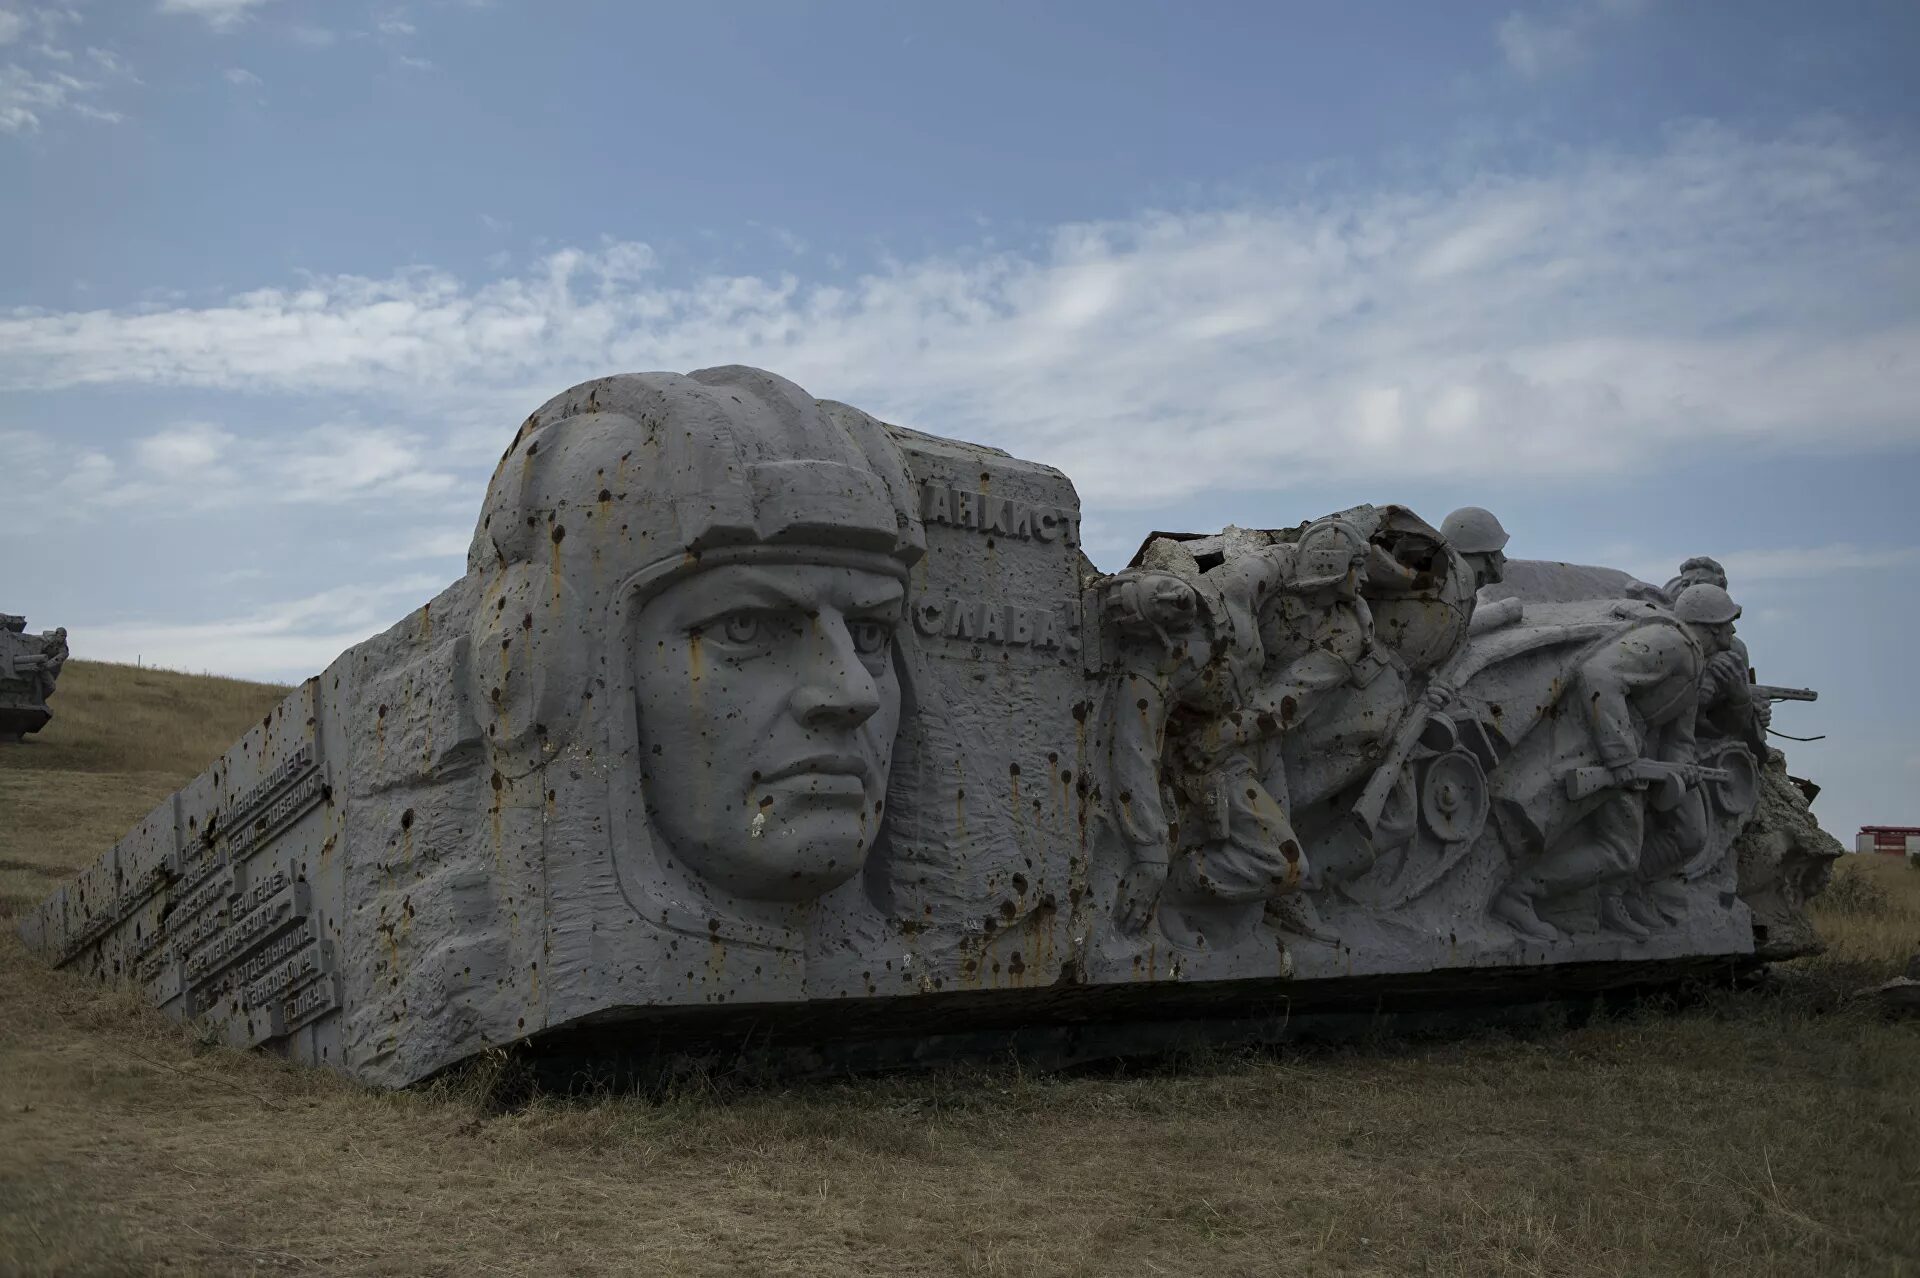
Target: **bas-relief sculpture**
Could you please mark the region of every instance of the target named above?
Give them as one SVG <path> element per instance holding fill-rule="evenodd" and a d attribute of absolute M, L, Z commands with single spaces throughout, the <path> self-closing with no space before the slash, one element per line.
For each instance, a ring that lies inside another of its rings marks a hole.
<path fill-rule="evenodd" d="M 601 378 L 557 396 L 522 425 L 490 482 L 464 578 L 387 632 L 351 649 L 25 921 L 27 938 L 54 960 L 139 989 L 173 1015 L 379 1085 L 405 1085 L 492 1046 L 681 1010 L 868 1002 L 909 1025 L 969 994 L 1000 999 L 1175 987 L 1273 993 L 1379 974 L 1786 955 L 1815 945 L 1801 912 L 1829 853 L 1765 735 L 1769 691 L 1752 683 L 1719 565 L 1692 560 L 1665 590 L 1606 570 L 1506 559 L 1507 534 L 1486 510 L 1459 510 L 1435 527 L 1401 506 L 1361 506 L 1291 528 L 1155 535 L 1126 570 L 1101 576 L 1079 551 L 1079 502 L 1064 475 L 997 451 L 890 426 L 756 369 Z"/>
<path fill-rule="evenodd" d="M 0 742 L 24 740 L 25 735 L 39 731 L 53 716 L 47 704 L 69 652 L 66 629 L 58 628 L 35 635 L 26 634 L 26 619 L 21 615 L 0 613 Z"/>

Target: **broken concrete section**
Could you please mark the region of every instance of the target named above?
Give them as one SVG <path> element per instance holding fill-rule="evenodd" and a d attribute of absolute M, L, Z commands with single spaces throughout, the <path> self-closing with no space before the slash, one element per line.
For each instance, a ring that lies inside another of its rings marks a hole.
<path fill-rule="evenodd" d="M 487 489 L 464 577 L 393 627 L 347 652 L 25 921 L 27 939 L 56 963 L 137 989 L 178 1019 L 379 1085 L 403 1086 L 495 1046 L 564 1041 L 575 1056 L 642 1034 L 665 1044 L 759 1023 L 852 1039 L 1173 1014 L 1257 1020 L 1283 1004 L 1378 988 L 1603 988 L 1812 946 L 1801 907 L 1819 885 L 1817 827 L 1784 796 L 1725 580 L 1694 560 L 1664 589 L 1606 570 L 1508 560 L 1498 518 L 1471 507 L 1432 525 L 1405 507 L 1365 505 L 1289 527 L 1154 537 L 1127 570 L 1102 576 L 1080 552 L 1080 503 L 1066 476 L 1002 452 L 889 425 L 755 369 L 599 378 L 557 396 L 520 426 Z"/>

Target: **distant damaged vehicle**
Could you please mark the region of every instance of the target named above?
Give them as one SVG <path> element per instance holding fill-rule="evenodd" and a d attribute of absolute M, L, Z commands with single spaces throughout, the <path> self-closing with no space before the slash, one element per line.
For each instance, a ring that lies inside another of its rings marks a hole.
<path fill-rule="evenodd" d="M 15 614 L 0 614 L 0 741 L 20 741 L 27 734 L 39 731 L 53 717 L 47 704 L 68 654 L 65 628 L 59 628 L 36 635 L 26 634 L 26 618 Z"/>

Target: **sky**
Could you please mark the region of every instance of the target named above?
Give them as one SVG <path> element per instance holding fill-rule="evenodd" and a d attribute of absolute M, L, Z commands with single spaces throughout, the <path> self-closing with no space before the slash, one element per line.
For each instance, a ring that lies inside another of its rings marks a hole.
<path fill-rule="evenodd" d="M 1611 564 L 1660 582 L 1689 554 L 1723 559 L 1762 681 L 1820 689 L 1820 702 L 1780 707 L 1794 769 L 1826 786 L 1815 811 L 1845 841 L 1862 822 L 1920 824 L 1920 526 L 1920 88 L 1920 7 L 1910 3 L 1608 0 L 1327 3 L 551 3 L 329 0 L 0 0 L 0 602 L 35 628 L 68 626 L 75 656 L 286 680 L 304 678 L 457 578 L 492 464 L 529 411 L 578 380 L 618 372 L 754 363 L 896 423 L 999 446 L 1067 471 L 1082 497 L 1088 553 L 1103 569 L 1123 566 L 1146 531 L 1284 526 L 1364 501 L 1405 503 L 1434 521 L 1462 503 L 1496 509 L 1519 556 Z"/>

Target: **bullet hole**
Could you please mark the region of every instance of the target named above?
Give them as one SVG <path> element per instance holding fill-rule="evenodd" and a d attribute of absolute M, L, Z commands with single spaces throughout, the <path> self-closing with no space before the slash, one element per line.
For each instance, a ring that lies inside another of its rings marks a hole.
<path fill-rule="evenodd" d="M 502 693 L 502 689 L 496 685 L 490 691 L 490 699 L 497 704 L 501 701 Z"/>
<path fill-rule="evenodd" d="M 1073 718 L 1078 722 L 1084 722 L 1088 714 L 1089 704 L 1085 701 L 1078 701 L 1072 706 L 1071 711 Z"/>
<path fill-rule="evenodd" d="M 388 706 L 385 704 L 380 704 L 377 710 L 377 717 L 381 719 L 385 718 L 388 712 Z"/>
<path fill-rule="evenodd" d="M 1060 779 L 1063 784 L 1071 783 L 1072 778 L 1072 774 L 1070 770 L 1063 769 L 1060 774 Z"/>
<path fill-rule="evenodd" d="M 999 909 L 1000 914 L 1006 919 L 1011 920 L 1016 916 L 1017 910 L 1015 903 L 1009 899 L 1001 902 Z"/>
<path fill-rule="evenodd" d="M 956 790 L 956 800 L 963 800 L 966 792 L 963 787 Z"/>
<path fill-rule="evenodd" d="M 403 830 L 409 830 L 414 822 L 414 813 L 413 809 L 409 808 L 402 812 L 400 823 Z"/>
<path fill-rule="evenodd" d="M 1027 970 L 1022 955 L 1016 951 L 1011 957 L 1008 964 L 1008 972 L 1015 976 L 1021 975 Z"/>
<path fill-rule="evenodd" d="M 1297 704 L 1294 698 L 1290 696 L 1283 696 L 1280 708 L 1282 723 L 1291 722 L 1297 710 Z"/>
<path fill-rule="evenodd" d="M 536 736 L 543 737 L 547 736 L 547 729 L 545 724 L 536 722 L 534 729 Z"/>
<path fill-rule="evenodd" d="M 563 525 L 556 524 L 551 533 L 551 539 L 556 545 L 565 539 L 565 529 Z"/>
<path fill-rule="evenodd" d="M 502 791 L 504 784 L 504 779 L 501 773 L 494 771 L 491 776 L 491 786 L 494 791 L 498 792 Z"/>
<path fill-rule="evenodd" d="M 1028 889 L 1028 881 L 1023 874 L 1015 873 L 1011 879 L 1012 885 L 1017 893 L 1024 895 Z"/>
<path fill-rule="evenodd" d="M 603 488 L 599 491 L 598 499 L 601 503 L 611 501 L 612 495 L 609 489 Z"/>
<path fill-rule="evenodd" d="M 527 630 L 531 630 L 533 626 L 533 618 L 530 611 L 525 613 L 521 624 L 523 629 Z"/>
<path fill-rule="evenodd" d="M 1119 803 L 1123 805 L 1130 805 L 1132 798 L 1130 791 L 1122 791 L 1119 796 Z"/>
<path fill-rule="evenodd" d="M 537 440 L 530 443 L 527 450 L 527 455 L 530 457 L 536 454 L 538 449 L 538 442 Z"/>
<path fill-rule="evenodd" d="M 1284 858 L 1290 863 L 1295 862 L 1299 859 L 1300 853 L 1299 845 L 1293 840 L 1289 839 L 1282 843 L 1280 850 Z"/>
<path fill-rule="evenodd" d="M 1017 762 L 1009 763 L 1009 772 L 1011 777 L 1018 777 L 1021 773 L 1021 769 Z"/>
<path fill-rule="evenodd" d="M 1149 702 L 1144 697 L 1137 700 L 1136 705 L 1139 710 L 1144 711 L 1149 708 Z"/>

